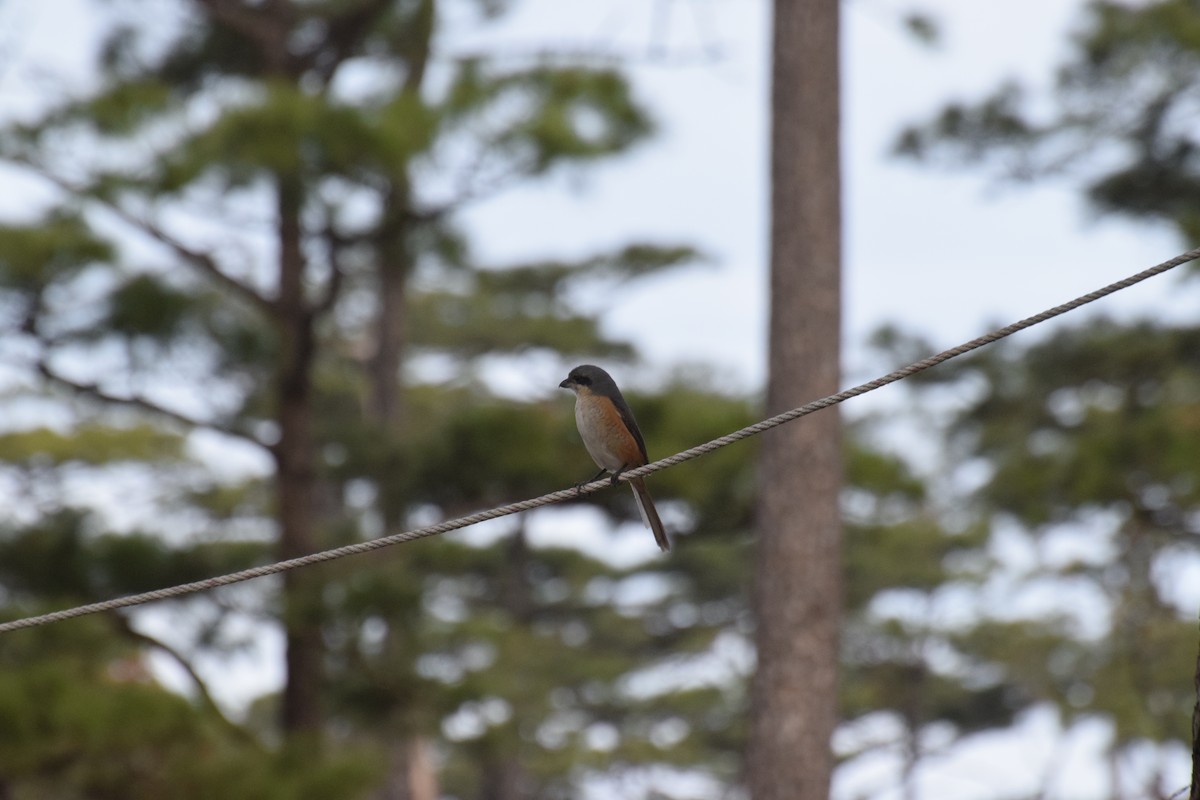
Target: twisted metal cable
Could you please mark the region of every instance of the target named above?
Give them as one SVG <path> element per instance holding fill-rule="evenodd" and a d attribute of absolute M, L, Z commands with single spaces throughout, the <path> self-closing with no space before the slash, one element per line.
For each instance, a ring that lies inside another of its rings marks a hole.
<path fill-rule="evenodd" d="M 201 580 L 0 623 L 0 633 L 47 624 L 96 613 L 130 607 L 199 592 L 429 537 L 501 517 L 590 494 L 611 484 L 606 477 L 584 485 L 497 507 L 428 526 Z M 1199 247 L 1128 277 L 919 361 L 913 363 L 870 381 L 779 414 L 713 440 L 621 474 L 621 480 L 644 476 L 698 457 L 815 412 L 888 385 L 1100 299 L 1199 258 Z"/>

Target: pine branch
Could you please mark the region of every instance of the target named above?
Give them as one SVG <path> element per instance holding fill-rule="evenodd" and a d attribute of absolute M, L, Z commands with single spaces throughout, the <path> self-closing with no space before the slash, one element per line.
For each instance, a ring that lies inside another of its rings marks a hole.
<path fill-rule="evenodd" d="M 36 363 L 37 371 L 51 383 L 67 389 L 77 394 L 108 404 L 135 408 L 167 419 L 190 429 L 207 429 L 249 442 L 272 452 L 274 448 L 247 432 L 216 423 L 197 419 L 161 405 L 140 395 L 120 396 L 108 392 L 95 383 L 80 381 L 66 377 L 52 368 L 43 355 Z"/>

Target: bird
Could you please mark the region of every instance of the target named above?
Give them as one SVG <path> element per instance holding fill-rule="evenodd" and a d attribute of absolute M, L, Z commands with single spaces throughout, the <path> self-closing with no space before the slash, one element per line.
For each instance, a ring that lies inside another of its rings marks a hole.
<path fill-rule="evenodd" d="M 631 410 L 611 376 L 599 366 L 586 364 L 575 367 L 558 386 L 576 394 L 575 417 L 580 436 L 591 458 L 602 469 L 590 480 L 595 480 L 607 472 L 611 474 L 611 482 L 614 486 L 623 471 L 649 463 L 644 440 Z M 642 520 L 652 531 L 658 545 L 663 552 L 669 551 L 670 543 L 653 501 L 641 477 L 629 479 Z"/>

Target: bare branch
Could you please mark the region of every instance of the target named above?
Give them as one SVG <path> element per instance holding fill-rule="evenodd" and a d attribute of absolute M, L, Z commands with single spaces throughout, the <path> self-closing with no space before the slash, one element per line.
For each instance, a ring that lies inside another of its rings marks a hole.
<path fill-rule="evenodd" d="M 77 394 L 108 404 L 134 408 L 154 414 L 191 429 L 207 429 L 249 442 L 272 452 L 273 448 L 247 432 L 216 423 L 196 419 L 166 407 L 139 395 L 121 396 L 112 394 L 101 388 L 98 384 L 80 381 L 69 378 L 54 370 L 48 363 L 43 355 L 36 363 L 37 371 L 51 383 L 67 389 Z"/>
<path fill-rule="evenodd" d="M 726 58 L 725 52 L 718 44 L 697 48 L 678 48 L 670 52 L 660 47 L 648 49 L 597 46 L 585 43 L 565 43 L 554 46 L 519 45 L 506 48 L 494 47 L 488 50 L 448 49 L 439 54 L 439 61 L 458 63 L 488 61 L 494 64 L 539 65 L 547 64 L 616 66 L 633 64 L 667 68 L 688 68 L 714 66 Z"/>
<path fill-rule="evenodd" d="M 331 225 L 322 233 L 327 245 L 330 273 L 325 287 L 325 291 L 313 307 L 311 312 L 314 318 L 330 310 L 335 304 L 340 295 L 344 279 L 345 271 L 342 264 L 341 251 L 346 242 L 337 233 Z"/>
<path fill-rule="evenodd" d="M 274 315 L 277 309 L 275 303 L 251 287 L 221 269 L 211 254 L 189 247 L 152 222 L 135 215 L 117 203 L 105 203 L 106 207 L 126 223 L 174 251 L 179 257 L 191 265 L 204 275 L 269 315 Z"/>
<path fill-rule="evenodd" d="M 133 628 L 128 618 L 114 613 L 111 617 L 121 634 L 130 639 L 164 653 L 186 672 L 195 687 L 202 706 L 218 720 L 227 730 L 245 743 L 258 744 L 257 740 L 245 729 L 235 723 L 226 716 L 213 698 L 204 681 L 188 658 L 167 643 Z"/>
<path fill-rule="evenodd" d="M 412 217 L 419 222 L 435 222 L 473 203 L 479 203 L 493 198 L 504 192 L 520 179 L 533 173 L 535 168 L 534 162 L 530 158 L 520 161 L 486 179 L 480 178 L 486 169 L 487 148 L 484 148 L 471 162 L 463 172 L 450 199 L 412 211 Z"/>
<path fill-rule="evenodd" d="M 211 254 L 188 246 L 152 221 L 141 217 L 126 208 L 114 199 L 99 197 L 28 158 L 15 158 L 14 161 L 31 170 L 60 189 L 74 196 L 84 198 L 96 203 L 138 232 L 164 245 L 173 251 L 183 260 L 204 275 L 260 310 L 272 316 L 276 313 L 275 303 L 250 286 L 222 270 Z"/>
<path fill-rule="evenodd" d="M 304 58 L 305 65 L 314 67 L 320 74 L 323 82 L 328 84 L 339 66 L 347 60 L 367 36 L 380 15 L 385 12 L 392 0 L 366 0 L 361 5 L 348 7 L 339 13 L 331 15 L 327 20 L 327 32 L 323 42 L 329 47 L 316 50 Z"/>
<path fill-rule="evenodd" d="M 244 36 L 259 45 L 261 52 L 275 70 L 285 71 L 292 60 L 287 45 L 287 38 L 294 21 L 293 10 L 290 3 L 270 2 L 259 8 L 231 0 L 196 0 L 197 4 L 206 10 L 212 20 Z"/>

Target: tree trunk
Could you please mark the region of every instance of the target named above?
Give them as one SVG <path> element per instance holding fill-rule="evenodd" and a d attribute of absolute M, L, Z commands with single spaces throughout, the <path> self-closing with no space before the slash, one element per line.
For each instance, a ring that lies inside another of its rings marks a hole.
<path fill-rule="evenodd" d="M 388 196 L 381 228 L 380 262 L 377 267 L 380 287 L 379 310 L 376 321 L 377 347 L 370 366 L 372 382 L 372 412 L 376 419 L 397 426 L 403 418 L 400 372 L 406 350 L 405 319 L 407 300 L 407 283 L 412 271 L 409 242 L 413 222 L 411 188 L 407 167 Z M 407 69 L 403 85 L 405 92 L 415 96 L 421 95 L 429 61 L 437 11 L 435 0 L 422 0 L 413 19 L 412 37 L 407 42 L 404 54 Z"/>
<path fill-rule="evenodd" d="M 410 184 L 406 174 L 398 179 L 388 199 L 381 230 L 378 271 L 380 292 L 376 324 L 376 349 L 369 366 L 371 389 L 370 414 L 376 423 L 393 435 L 400 435 L 406 418 L 401 377 L 406 350 L 407 283 L 412 273 L 409 239 L 413 222 Z M 392 744 L 400 754 L 378 797 L 405 800 L 436 800 L 440 795 L 438 775 L 429 740 L 414 730 Z M 425 78 L 436 17 L 436 0 L 422 0 L 414 22 L 414 33 L 405 52 L 407 68 L 404 90 L 419 96 Z M 391 530 L 403 517 L 407 498 L 391 496 L 382 499 L 379 508 L 386 530 Z M 390 467 L 399 468 L 403 466 L 392 463 Z"/>
<path fill-rule="evenodd" d="M 841 592 L 839 493 L 842 479 L 840 421 L 832 408 L 779 429 L 765 437 L 762 450 L 755 594 L 758 663 L 752 686 L 752 715 L 747 760 L 747 782 L 753 800 L 827 800 L 832 766 L 830 738 L 837 720 L 837 677 Z M 771 306 L 767 411 L 773 414 L 836 391 L 839 379 L 840 291 L 840 230 L 838 10 L 837 0 L 776 0 L 774 25 L 772 155 Z"/>
<path fill-rule="evenodd" d="M 486 760 L 482 765 L 484 779 L 479 800 L 526 800 L 530 795 L 528 775 L 515 757 L 499 755 L 493 760 Z"/>
<path fill-rule="evenodd" d="M 388 426 L 397 427 L 404 416 L 401 400 L 400 372 L 406 343 L 404 320 L 407 302 L 407 283 L 409 272 L 403 245 L 384 248 L 382 253 L 385 263 L 379 264 L 379 309 L 376 321 L 376 350 L 370 362 L 371 382 L 371 414 L 374 419 Z"/>
<path fill-rule="evenodd" d="M 1198 649 L 1193 681 L 1195 699 L 1191 721 L 1192 746 L 1191 755 L 1191 778 L 1189 796 L 1189 800 L 1200 800 L 1200 647 Z"/>
<path fill-rule="evenodd" d="M 405 422 L 405 409 L 401 373 L 407 348 L 406 321 L 408 297 L 407 282 L 412 273 L 408 247 L 412 219 L 407 181 L 399 181 L 388 200 L 389 206 L 381 227 L 382 241 L 379 247 L 377 270 L 379 291 L 375 323 L 376 349 L 368 365 L 370 389 L 369 417 L 390 437 L 401 437 Z M 396 737 L 390 745 L 397 757 L 376 797 L 380 800 L 435 800 L 439 795 L 439 782 L 430 741 L 415 730 Z M 402 522 L 408 499 L 396 493 L 386 493 L 380 500 L 378 508 L 386 531 L 392 531 Z M 381 470 L 401 470 L 403 466 L 394 455 L 381 466 Z"/>
<path fill-rule="evenodd" d="M 1192 763 L 1191 783 L 1189 795 L 1189 800 L 1200 800 L 1200 652 L 1198 652 L 1194 677 L 1194 687 L 1196 699 L 1193 710 L 1192 721 Z"/>
<path fill-rule="evenodd" d="M 285 560 L 310 553 L 317 549 L 315 506 L 315 451 L 313 441 L 312 366 L 314 351 L 312 313 L 304 297 L 304 258 L 301 247 L 301 224 L 302 190 L 297 179 L 280 179 L 278 189 L 279 235 L 279 271 L 277 320 L 280 343 L 280 359 L 277 390 L 279 438 L 275 448 L 279 532 L 278 557 Z M 286 736 L 317 735 L 321 722 L 320 705 L 322 645 L 320 626 L 320 587 L 312 568 L 284 572 L 283 593 L 287 672 L 281 712 L 281 724 Z"/>
<path fill-rule="evenodd" d="M 426 738 L 413 736 L 395 745 L 391 765 L 383 785 L 375 795 L 376 800 L 437 800 L 440 796 L 436 769 L 433 756 L 433 747 Z"/>

